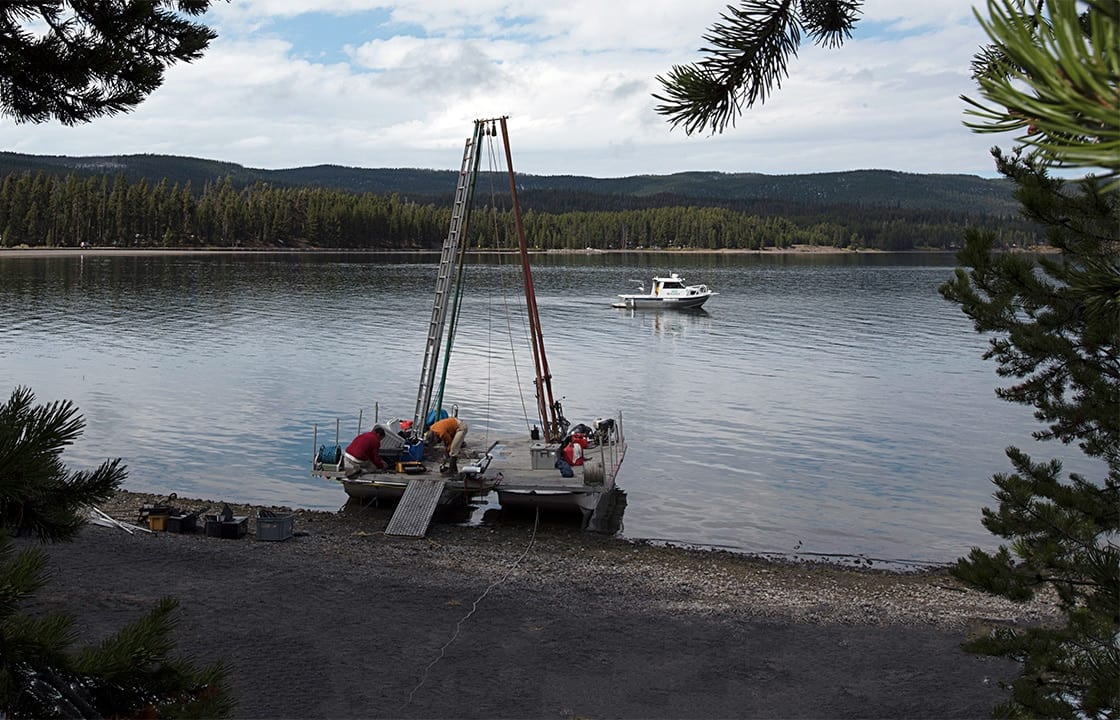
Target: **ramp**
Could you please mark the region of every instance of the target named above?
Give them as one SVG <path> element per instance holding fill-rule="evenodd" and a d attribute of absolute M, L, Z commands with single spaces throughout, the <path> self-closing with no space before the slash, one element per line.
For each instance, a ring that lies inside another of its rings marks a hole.
<path fill-rule="evenodd" d="M 417 478 L 409 480 L 407 486 L 385 531 L 387 535 L 423 537 L 433 516 L 445 484 L 445 480 L 441 478 Z"/>

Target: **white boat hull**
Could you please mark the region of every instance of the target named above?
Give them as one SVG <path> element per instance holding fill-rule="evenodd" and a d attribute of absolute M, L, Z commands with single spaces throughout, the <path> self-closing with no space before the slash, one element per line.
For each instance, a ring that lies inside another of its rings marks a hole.
<path fill-rule="evenodd" d="M 708 293 L 689 296 L 677 297 L 657 297 L 649 295 L 619 295 L 620 301 L 612 305 L 617 308 L 638 309 L 652 309 L 656 308 L 671 309 L 694 309 L 701 308 L 714 293 Z"/>
<path fill-rule="evenodd" d="M 401 473 L 366 473 L 350 479 L 341 471 L 328 468 L 314 468 L 312 474 L 341 484 L 349 499 L 368 504 L 373 501 L 395 503 L 401 499 L 408 485 L 409 480 L 418 476 Z M 467 477 L 447 477 L 440 499 L 440 504 L 447 504 L 460 499 L 468 500 L 485 496 L 495 488 L 496 484 L 491 478 Z"/>
<path fill-rule="evenodd" d="M 404 494 L 408 480 L 394 481 L 366 481 L 359 479 L 343 479 L 339 481 L 350 499 L 366 503 L 373 501 L 392 503 L 398 502 Z M 445 482 L 445 486 L 440 498 L 440 504 L 447 504 L 460 500 L 469 500 L 474 497 L 481 497 L 490 492 L 494 487 L 492 483 L 475 483 L 466 484 L 460 481 L 450 479 Z"/>
<path fill-rule="evenodd" d="M 575 488 L 566 490 L 540 489 L 498 489 L 497 494 L 502 508 L 533 508 L 548 511 L 561 512 L 578 511 L 585 514 L 591 514 L 598 505 L 601 495 L 612 488 Z"/>
<path fill-rule="evenodd" d="M 585 449 L 584 463 L 573 467 L 573 477 L 564 478 L 554 464 L 554 446 L 537 441 L 498 443 L 492 450 L 493 459 L 490 470 L 500 472 L 501 480 L 496 489 L 500 506 L 504 509 L 529 508 L 552 512 L 577 512 L 582 514 L 584 526 L 592 522 L 594 514 L 603 504 L 604 499 L 615 491 L 615 480 L 626 451 L 625 441 L 620 433 L 606 442 Z"/>

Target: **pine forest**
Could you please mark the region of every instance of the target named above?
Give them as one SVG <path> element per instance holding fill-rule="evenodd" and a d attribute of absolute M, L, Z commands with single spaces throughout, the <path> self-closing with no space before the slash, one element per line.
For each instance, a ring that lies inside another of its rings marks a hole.
<path fill-rule="evenodd" d="M 0 187 L 0 246 L 41 248 L 77 246 L 179 249 L 305 249 L 387 251 L 439 249 L 451 220 L 450 198 L 404 198 L 398 193 L 362 193 L 318 187 L 284 187 L 258 182 L 237 187 L 229 176 L 197 187 L 164 179 L 154 184 L 145 178 L 131 181 L 122 174 L 86 176 L 23 171 L 7 174 Z M 652 248 L 764 250 L 798 245 L 894 251 L 955 249 L 969 226 L 991 229 L 1003 247 L 1036 245 L 1043 239 L 1037 229 L 1022 219 L 931 209 L 844 205 L 810 206 L 764 200 L 703 201 L 692 198 L 594 196 L 568 191 L 535 190 L 521 195 L 527 241 L 534 250 L 619 250 Z M 512 249 L 517 242 L 507 197 L 491 196 L 476 207 L 467 237 L 473 249 Z"/>

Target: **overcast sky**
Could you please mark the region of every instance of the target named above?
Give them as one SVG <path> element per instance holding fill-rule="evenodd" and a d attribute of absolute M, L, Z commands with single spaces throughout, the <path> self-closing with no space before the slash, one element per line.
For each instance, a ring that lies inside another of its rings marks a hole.
<path fill-rule="evenodd" d="M 332 164 L 369 168 L 398 167 L 457 169 L 474 119 L 508 114 L 515 169 L 531 174 L 605 177 L 697 171 L 791 174 L 877 168 L 919 173 L 963 173 L 994 177 L 990 146 L 1011 147 L 1011 136 L 974 135 L 964 125 L 962 94 L 975 95 L 968 62 L 985 40 L 968 0 L 868 0 L 853 39 L 835 51 L 804 45 L 782 87 L 764 107 L 751 110 L 721 135 L 687 135 L 654 112 L 657 75 L 698 59 L 703 35 L 727 8 L 727 0 L 418 0 L 389 4 L 375 0 L 233 0 L 217 3 L 203 20 L 220 34 L 202 60 L 170 69 L 162 86 L 132 113 L 69 128 L 56 123 L 22 126 L 0 117 L 0 148 L 21 153 L 72 155 L 167 154 L 205 158 L 270 169 Z"/>

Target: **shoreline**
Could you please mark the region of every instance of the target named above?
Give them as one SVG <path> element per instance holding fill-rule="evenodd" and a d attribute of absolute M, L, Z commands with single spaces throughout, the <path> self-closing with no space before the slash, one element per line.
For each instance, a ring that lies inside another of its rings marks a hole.
<path fill-rule="evenodd" d="M 9 257 L 138 256 L 214 255 L 288 255 L 304 253 L 309 254 L 415 255 L 438 254 L 439 248 L 427 250 L 378 250 L 305 248 L 277 249 L 213 248 L 203 249 L 144 248 L 72 247 L 39 248 L 0 248 L 0 258 Z M 926 253 L 955 254 L 957 250 L 920 249 L 900 251 L 886 251 L 874 249 L 851 250 L 833 247 L 796 245 L 789 248 L 773 248 L 760 250 L 736 249 L 703 250 L 697 249 L 650 249 L 530 250 L 530 255 L 597 255 L 620 254 L 708 255 L 746 255 L 899 254 Z M 516 250 L 470 249 L 467 254 L 517 254 Z"/>
<path fill-rule="evenodd" d="M 637 581 L 640 571 L 660 567 L 660 579 L 694 586 L 691 601 L 706 609 L 753 613 L 765 611 L 803 622 L 846 623 L 856 620 L 881 624 L 925 624 L 945 628 L 962 628 L 981 620 L 1020 624 L 1044 622 L 1055 617 L 1054 605 L 1042 599 L 1020 604 L 968 588 L 949 574 L 947 566 L 915 566 L 906 570 L 799 557 L 775 556 L 625 538 L 582 530 L 568 523 L 549 521 L 535 523 L 527 516 L 494 525 L 470 526 L 434 521 L 423 538 L 403 538 L 384 535 L 393 508 L 345 506 L 338 512 L 157 495 L 123 490 L 99 508 L 118 521 L 132 522 L 144 505 L 171 504 L 189 513 L 207 508 L 216 513 L 227 504 L 236 516 L 249 517 L 246 542 L 256 543 L 255 520 L 261 510 L 292 515 L 297 539 L 310 543 L 329 538 L 338 553 L 348 553 L 354 545 L 414 543 L 426 548 L 426 559 L 444 567 L 456 566 L 463 570 L 493 572 L 519 550 L 532 534 L 534 551 L 562 568 L 560 575 L 570 580 L 584 571 L 593 575 L 624 572 Z M 730 586 L 733 578 L 764 582 L 774 593 L 769 608 L 756 607 L 753 594 L 742 595 Z M 842 598 L 832 592 L 839 586 L 854 593 Z M 590 555 L 595 561 L 583 567 L 576 562 Z M 457 558 L 447 566 L 445 554 Z"/>
<path fill-rule="evenodd" d="M 306 254 L 395 255 L 421 255 L 438 254 L 440 249 L 418 250 L 291 248 L 287 249 L 208 248 L 204 249 L 75 247 L 35 248 L 20 247 L 8 248 L 0 247 L 0 257 L 29 258 L 90 256 L 95 257 L 222 255 L 283 255 Z M 909 250 L 882 250 L 870 248 L 851 249 L 826 246 L 795 245 L 788 248 L 767 248 L 759 250 L 726 248 L 713 250 L 684 248 L 662 249 L 584 249 L 562 250 L 529 250 L 529 255 L 609 255 L 632 254 L 688 256 L 726 255 L 782 256 L 855 255 L 891 255 L 932 254 L 956 257 L 959 248 L 948 250 L 932 248 L 917 248 Z M 1035 254 L 1056 254 L 1057 250 L 1049 245 L 1007 249 L 1001 252 Z M 471 249 L 466 252 L 470 255 L 502 254 L 517 255 L 517 250 Z"/>
<path fill-rule="evenodd" d="M 179 599 L 174 655 L 191 655 L 201 664 L 224 661 L 238 718 L 562 718 L 983 717 L 1008 696 L 1003 684 L 1020 672 L 1012 661 L 968 655 L 959 644 L 998 623 L 1033 624 L 1050 619 L 1045 602 L 1016 605 L 965 589 L 943 571 L 901 575 L 812 564 L 779 563 L 716 552 L 630 544 L 594 534 L 530 523 L 488 529 L 434 524 L 425 539 L 385 536 L 390 511 L 365 507 L 352 512 L 293 511 L 295 536 L 281 542 L 259 541 L 252 532 L 240 540 L 87 526 L 73 542 L 42 546 L 30 538 L 17 538 L 16 547 L 44 548 L 55 580 L 31 600 L 29 611 L 69 613 L 83 645 L 97 642 L 147 613 L 161 596 Z M 142 504 L 168 501 L 162 497 L 122 491 L 100 507 L 114 517 L 134 520 Z M 170 502 L 183 510 L 221 502 L 175 498 Z M 262 507 L 230 505 L 235 514 L 253 516 Z"/>

